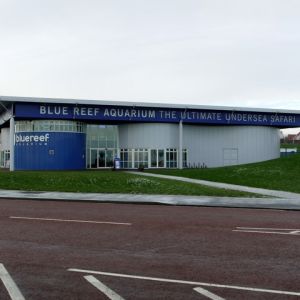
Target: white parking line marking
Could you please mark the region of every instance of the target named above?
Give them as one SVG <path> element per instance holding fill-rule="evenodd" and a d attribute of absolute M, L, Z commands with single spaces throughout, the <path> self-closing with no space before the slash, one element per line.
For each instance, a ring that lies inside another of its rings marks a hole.
<path fill-rule="evenodd" d="M 225 298 L 220 297 L 215 294 L 212 293 L 200 287 L 196 287 L 198 288 L 194 288 L 195 291 L 213 300 L 225 300 Z"/>
<path fill-rule="evenodd" d="M 10 216 L 11 219 L 15 219 L 32 220 L 46 221 L 63 222 L 67 222 L 84 223 L 101 224 L 118 225 L 122 225 L 129 226 L 133 224 L 131 223 L 124 223 L 116 222 L 98 221 L 79 220 L 67 219 L 60 219 L 44 218 L 26 217 L 24 217 Z"/>
<path fill-rule="evenodd" d="M 0 263 L 0 279 L 1 279 L 9 294 L 12 300 L 25 300 L 25 298 L 23 296 L 15 283 L 4 266 L 4 265 Z"/>
<path fill-rule="evenodd" d="M 126 300 L 123 298 L 108 287 L 98 280 L 93 276 L 92 275 L 84 276 L 84 278 L 89 282 L 95 287 L 108 297 L 109 299 L 114 300 Z"/>
<path fill-rule="evenodd" d="M 291 235 L 300 235 L 300 229 L 292 229 L 274 228 L 265 228 L 247 227 L 236 227 L 236 229 L 231 231 L 238 232 L 259 233 L 270 234 Z"/>
<path fill-rule="evenodd" d="M 168 279 L 164 278 L 160 278 L 140 276 L 124 274 L 104 272 L 89 270 L 71 268 L 67 271 L 75 272 L 100 275 L 118 277 L 124 278 L 128 278 L 144 280 L 164 282 L 181 284 L 185 284 L 197 286 L 202 286 L 222 288 L 241 290 L 257 292 L 270 293 L 274 294 L 291 295 L 300 296 L 300 292 L 296 292 L 276 290 L 256 288 L 244 287 L 240 286 L 228 285 L 217 284 L 211 283 L 197 282 L 181 280 Z"/>

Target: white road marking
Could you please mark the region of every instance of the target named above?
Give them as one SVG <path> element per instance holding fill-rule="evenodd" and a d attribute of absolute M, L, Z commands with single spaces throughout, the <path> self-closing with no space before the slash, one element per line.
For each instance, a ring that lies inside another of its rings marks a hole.
<path fill-rule="evenodd" d="M 279 228 L 266 228 L 250 227 L 235 227 L 238 229 L 244 229 L 259 230 L 271 230 L 286 231 L 300 231 L 300 229 L 295 229 Z"/>
<path fill-rule="evenodd" d="M 11 219 L 15 219 L 32 220 L 47 221 L 64 222 L 68 222 L 83 223 L 102 224 L 118 225 L 122 225 L 129 226 L 133 224 L 131 223 L 124 223 L 116 222 L 98 221 L 79 220 L 67 219 L 60 219 L 44 218 L 26 217 L 24 217 L 10 216 Z"/>
<path fill-rule="evenodd" d="M 239 232 L 256 233 L 272 234 L 287 235 L 300 235 L 300 232 L 296 233 L 290 232 L 278 232 L 266 231 L 250 230 L 232 230 L 235 232 Z"/>
<path fill-rule="evenodd" d="M 240 286 L 228 285 L 217 284 L 211 283 L 197 282 L 181 280 L 168 279 L 164 278 L 160 278 L 140 276 L 124 274 L 104 272 L 89 270 L 71 268 L 67 271 L 75 272 L 100 275 L 118 277 L 124 278 L 128 278 L 144 280 L 164 282 L 181 284 L 185 284 L 197 286 L 204 286 L 211 287 L 224 288 L 249 291 L 277 294 L 287 295 L 300 296 L 300 292 L 296 292 L 276 290 L 256 288 L 244 287 Z"/>
<path fill-rule="evenodd" d="M 95 287 L 108 297 L 109 299 L 114 300 L 126 300 L 123 298 L 108 287 L 98 280 L 93 276 L 92 275 L 84 276 L 84 278 L 89 282 Z"/>
<path fill-rule="evenodd" d="M 291 235 L 300 235 L 300 229 L 292 229 L 274 228 L 265 228 L 247 227 L 236 227 L 236 229 L 231 231 L 238 232 L 259 233 L 270 234 Z"/>
<path fill-rule="evenodd" d="M 9 274 L 3 264 L 0 263 L 0 279 L 1 279 L 9 294 L 12 300 L 25 300 L 25 299 L 21 293 L 17 286 L 10 275 Z"/>
<path fill-rule="evenodd" d="M 196 287 L 198 288 L 194 288 L 195 291 L 213 300 L 225 300 L 225 298 L 220 297 L 215 294 L 212 293 L 200 287 Z"/>

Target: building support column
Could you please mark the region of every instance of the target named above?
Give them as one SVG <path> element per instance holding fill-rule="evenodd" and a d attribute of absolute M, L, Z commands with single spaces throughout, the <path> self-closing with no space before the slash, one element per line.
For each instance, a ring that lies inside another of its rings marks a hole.
<path fill-rule="evenodd" d="M 183 125 L 182 120 L 180 120 L 179 125 L 179 140 L 178 157 L 178 167 L 179 169 L 183 169 L 183 144 L 182 146 L 183 142 Z"/>
<path fill-rule="evenodd" d="M 117 154 L 116 154 L 119 159 L 121 159 L 120 144 L 120 134 L 119 125 L 117 125 L 117 146 L 116 144 L 117 150 Z"/>
<path fill-rule="evenodd" d="M 14 171 L 15 169 L 15 157 L 14 153 L 15 147 L 14 149 L 15 133 L 15 121 L 13 116 L 11 116 L 10 121 L 10 171 Z"/>

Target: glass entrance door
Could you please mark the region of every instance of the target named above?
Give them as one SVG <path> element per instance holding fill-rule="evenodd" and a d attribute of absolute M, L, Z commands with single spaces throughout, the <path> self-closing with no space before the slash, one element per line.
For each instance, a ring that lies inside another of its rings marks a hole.
<path fill-rule="evenodd" d="M 105 168 L 106 166 L 106 150 L 104 149 L 98 149 L 98 168 Z"/>
<path fill-rule="evenodd" d="M 109 149 L 98 148 L 94 149 L 90 149 L 90 164 L 91 168 L 109 168 L 113 167 L 113 163 L 116 152 L 116 149 Z"/>
<path fill-rule="evenodd" d="M 98 150 L 96 149 L 90 149 L 90 168 L 98 168 Z"/>
<path fill-rule="evenodd" d="M 164 154 L 164 150 L 162 149 L 152 149 L 150 150 L 151 156 L 151 168 L 163 168 L 164 166 L 164 160 L 165 162 Z"/>
<path fill-rule="evenodd" d="M 105 160 L 106 166 L 104 167 L 113 167 L 114 158 L 115 154 L 115 150 L 113 149 L 109 149 L 105 150 L 106 152 L 106 162 Z"/>

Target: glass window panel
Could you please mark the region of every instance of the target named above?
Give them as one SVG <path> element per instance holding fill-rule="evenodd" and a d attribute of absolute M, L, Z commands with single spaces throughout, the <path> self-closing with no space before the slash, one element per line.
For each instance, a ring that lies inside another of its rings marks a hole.
<path fill-rule="evenodd" d="M 107 148 L 107 145 L 105 140 L 99 140 L 98 145 L 99 148 Z"/>
<path fill-rule="evenodd" d="M 107 148 L 114 148 L 115 146 L 115 141 L 113 140 L 107 140 Z"/>
<path fill-rule="evenodd" d="M 93 148 L 98 148 L 98 141 L 91 141 L 90 143 L 90 147 Z"/>
<path fill-rule="evenodd" d="M 164 150 L 158 150 L 158 167 L 164 167 Z"/>
<path fill-rule="evenodd" d="M 132 151 L 131 149 L 128 153 L 128 161 L 131 162 L 132 162 L 133 157 L 132 156 Z"/>
<path fill-rule="evenodd" d="M 153 148 L 150 153 L 152 154 L 150 154 L 151 156 L 151 167 L 155 167 L 153 168 L 157 167 L 157 150 L 153 150 Z"/>
<path fill-rule="evenodd" d="M 36 120 L 34 121 L 17 121 L 16 124 L 16 130 L 17 132 L 22 131 L 36 132 L 41 131 L 57 131 L 55 132 L 63 131 L 74 132 L 72 131 L 79 132 L 83 132 L 85 125 L 81 122 L 72 121 L 56 120 Z"/>
<path fill-rule="evenodd" d="M 97 149 L 91 149 L 90 156 L 90 167 L 93 168 L 97 168 Z"/>
<path fill-rule="evenodd" d="M 139 154 L 138 150 L 134 150 L 134 161 L 136 161 L 134 162 L 139 161 Z"/>
<path fill-rule="evenodd" d="M 177 166 L 177 149 L 171 148 L 173 149 L 166 149 L 166 164 L 167 168 L 176 168 Z"/>

